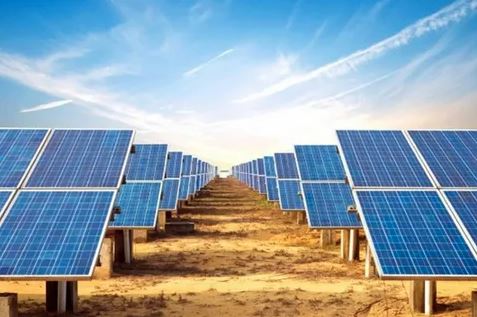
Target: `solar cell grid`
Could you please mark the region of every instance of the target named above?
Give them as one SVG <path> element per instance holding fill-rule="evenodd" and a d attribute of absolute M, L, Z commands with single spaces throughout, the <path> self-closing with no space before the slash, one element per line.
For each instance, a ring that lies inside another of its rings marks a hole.
<path fill-rule="evenodd" d="M 126 177 L 127 181 L 138 181 L 151 180 L 160 181 L 163 179 L 165 171 L 165 165 L 167 154 L 167 144 L 135 144 L 135 153 L 130 155 L 126 171 Z"/>
<path fill-rule="evenodd" d="M 461 190 L 459 191 L 443 191 L 446 197 L 452 206 L 460 221 L 470 236 L 475 248 L 477 248 L 477 191 Z"/>
<path fill-rule="evenodd" d="M 191 173 L 192 160 L 192 156 L 190 155 L 184 155 L 183 158 L 183 170 L 182 172 L 183 176 L 189 176 Z"/>
<path fill-rule="evenodd" d="M 275 153 L 274 156 L 275 162 L 276 172 L 278 179 L 299 179 L 299 176 L 296 164 L 295 157 L 294 153 Z"/>
<path fill-rule="evenodd" d="M 302 183 L 303 189 L 303 193 L 309 226 L 313 228 L 360 228 L 361 225 L 356 214 L 347 213 L 348 206 L 353 205 L 354 203 L 351 190 L 348 184 L 340 183 Z"/>
<path fill-rule="evenodd" d="M 182 152 L 169 152 L 168 155 L 168 159 L 166 165 L 166 174 L 165 178 L 180 178 L 181 174 L 182 162 Z"/>
<path fill-rule="evenodd" d="M 403 187 L 427 188 L 434 187 L 425 171 L 411 147 L 402 131 L 363 131 L 337 131 L 338 137 L 341 147 L 351 178 L 354 187 Z"/>
<path fill-rule="evenodd" d="M 9 201 L 13 195 L 14 191 L 0 190 L 0 220 L 1 218 L 3 213 L 7 206 Z"/>
<path fill-rule="evenodd" d="M 409 131 L 410 135 L 441 187 L 453 187 L 458 188 L 477 187 L 477 130 L 445 130 L 423 131 Z"/>
<path fill-rule="evenodd" d="M 276 177 L 274 157 L 272 156 L 266 156 L 264 157 L 265 173 L 267 177 Z"/>
<path fill-rule="evenodd" d="M 116 215 L 114 221 L 110 222 L 109 227 L 112 228 L 155 228 L 158 207 L 161 189 L 161 182 L 148 182 L 146 183 L 129 183 L 122 186 L 121 187 L 117 196 L 115 204 L 121 208 L 121 213 Z"/>
<path fill-rule="evenodd" d="M 260 158 L 258 159 L 257 160 L 258 174 L 261 175 L 265 175 L 265 173 L 264 160 Z"/>
<path fill-rule="evenodd" d="M 27 181 L 27 187 L 40 188 L 115 188 L 119 187 L 125 167 L 125 163 L 129 153 L 134 132 L 130 130 L 55 130 L 34 167 L 32 172 Z"/>
<path fill-rule="evenodd" d="M 268 177 L 266 178 L 267 186 L 267 199 L 270 201 L 277 201 L 279 200 L 278 189 L 277 181 L 276 177 Z"/>
<path fill-rule="evenodd" d="M 187 199 L 189 195 L 189 188 L 190 176 L 185 176 L 181 177 L 179 192 L 179 199 L 182 200 L 187 200 Z"/>
<path fill-rule="evenodd" d="M 477 276 L 477 260 L 444 205 L 437 191 L 423 191 L 396 190 L 392 191 L 355 191 L 360 205 L 362 220 L 372 247 L 377 255 L 376 259 L 383 278 L 407 278 L 431 276 L 445 278 L 468 278 Z"/>
<path fill-rule="evenodd" d="M 301 195 L 300 182 L 297 180 L 282 180 L 278 179 L 278 184 L 280 205 L 282 210 L 304 210 L 304 205 L 303 200 Z"/>
<path fill-rule="evenodd" d="M 78 278 L 90 276 L 95 265 L 98 251 L 106 228 L 115 195 L 115 191 L 35 191 L 20 191 L 7 211 L 0 225 L 0 277 L 21 278 L 61 277 L 65 276 Z"/>
<path fill-rule="evenodd" d="M 259 181 L 258 184 L 258 190 L 260 194 L 265 194 L 267 193 L 266 186 L 266 177 L 264 176 L 258 176 Z"/>
<path fill-rule="evenodd" d="M 295 148 L 296 157 L 302 182 L 303 181 L 316 181 L 345 180 L 345 171 L 339 155 L 337 146 L 332 145 L 297 145 Z"/>
<path fill-rule="evenodd" d="M 177 206 L 178 195 L 179 187 L 179 179 L 165 179 L 163 182 L 161 198 L 159 206 L 159 209 L 164 210 L 175 210 Z"/>
<path fill-rule="evenodd" d="M 16 188 L 20 187 L 20 184 L 32 163 L 32 162 L 46 138 L 48 134 L 48 129 L 0 129 L 0 188 Z"/>

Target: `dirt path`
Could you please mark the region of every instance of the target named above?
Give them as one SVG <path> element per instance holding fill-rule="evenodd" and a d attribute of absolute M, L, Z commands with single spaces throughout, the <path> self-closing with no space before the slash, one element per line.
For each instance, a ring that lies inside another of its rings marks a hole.
<path fill-rule="evenodd" d="M 377 279 L 365 280 L 363 276 L 363 262 L 347 264 L 338 258 L 338 246 L 325 250 L 319 249 L 319 234 L 295 223 L 269 204 L 260 196 L 233 179 L 220 179 L 209 184 L 191 204 L 182 210 L 180 218 L 189 218 L 196 223 L 197 233 L 187 236 L 164 236 L 147 243 L 138 244 L 135 250 L 136 261 L 131 266 L 118 269 L 118 274 L 110 280 L 83 282 L 79 284 L 81 316 L 324 316 L 412 316 L 407 305 L 406 290 L 401 282 L 384 282 Z M 473 285 L 469 283 L 438 283 L 439 316 L 468 316 L 470 312 L 469 296 Z M 21 311 L 24 316 L 43 316 L 44 284 L 39 282 L 0 282 L 0 291 L 15 291 L 20 293 Z"/>

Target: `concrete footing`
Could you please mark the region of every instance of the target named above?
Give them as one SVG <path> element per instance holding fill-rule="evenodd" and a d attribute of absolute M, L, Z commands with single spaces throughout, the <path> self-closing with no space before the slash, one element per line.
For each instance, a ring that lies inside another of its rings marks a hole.
<path fill-rule="evenodd" d="M 159 231 L 164 231 L 165 226 L 166 222 L 166 213 L 165 211 L 162 211 L 158 212 L 158 217 L 156 227 L 156 231 L 161 232 Z"/>
<path fill-rule="evenodd" d="M 18 315 L 18 295 L 15 293 L 0 293 L 0 316 L 9 317 L 17 317 Z"/>
<path fill-rule="evenodd" d="M 359 230 L 357 229 L 352 229 L 350 230 L 349 239 L 349 254 L 348 259 L 350 262 L 355 261 L 359 261 Z"/>
<path fill-rule="evenodd" d="M 298 225 L 305 224 L 306 222 L 306 213 L 303 211 L 298 211 L 300 212 L 296 212 L 296 221 Z"/>
<path fill-rule="evenodd" d="M 365 263 L 365 278 L 370 278 L 376 276 L 376 269 L 369 244 L 366 246 Z"/>
<path fill-rule="evenodd" d="M 325 248 L 330 246 L 333 245 L 333 231 L 329 229 L 322 229 L 320 233 L 320 246 L 321 248 Z"/>
<path fill-rule="evenodd" d="M 76 313 L 78 310 L 78 288 L 77 281 L 46 281 L 46 307 L 47 313 L 51 314 L 55 314 Z"/>
<path fill-rule="evenodd" d="M 349 252 L 349 242 L 350 230 L 344 229 L 342 231 L 341 229 L 340 248 L 340 257 L 343 259 L 347 259 Z"/>
<path fill-rule="evenodd" d="M 471 294 L 472 309 L 471 314 L 472 317 L 477 317 L 477 289 L 474 289 Z"/>
<path fill-rule="evenodd" d="M 104 238 L 100 251 L 99 264 L 95 267 L 93 275 L 93 279 L 107 279 L 111 278 L 113 270 L 113 240 L 110 238 Z"/>

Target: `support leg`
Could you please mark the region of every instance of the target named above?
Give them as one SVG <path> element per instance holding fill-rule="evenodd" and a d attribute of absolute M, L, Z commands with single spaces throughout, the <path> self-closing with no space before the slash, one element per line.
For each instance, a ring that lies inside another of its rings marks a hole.
<path fill-rule="evenodd" d="M 436 282 L 434 281 L 428 281 L 427 279 L 424 283 L 424 290 L 425 288 L 424 294 L 425 298 L 424 303 L 424 313 L 427 315 L 432 315 L 434 310 L 434 306 L 436 301 Z"/>
<path fill-rule="evenodd" d="M 133 255 L 133 231 L 131 230 L 124 230 L 124 247 L 125 261 L 123 261 L 127 264 L 131 264 Z"/>
<path fill-rule="evenodd" d="M 66 296 L 67 290 L 66 285 L 66 281 L 46 281 L 46 309 L 48 313 L 61 314 L 66 313 Z"/>
<path fill-rule="evenodd" d="M 124 231 L 122 230 L 116 230 L 115 232 L 114 245 L 114 261 L 117 263 L 124 263 L 125 261 L 125 253 L 124 244 L 125 246 Z"/>
<path fill-rule="evenodd" d="M 68 281 L 66 285 L 67 290 L 66 307 L 66 311 L 74 314 L 78 312 L 78 282 L 76 281 Z"/>
<path fill-rule="evenodd" d="M 424 311 L 424 281 L 420 280 L 415 280 L 410 282 L 410 294 L 409 303 L 412 311 L 414 312 L 423 313 Z"/>
<path fill-rule="evenodd" d="M 359 240 L 358 242 L 359 233 L 358 229 L 351 229 L 350 232 L 349 254 L 348 260 L 351 262 L 357 260 L 359 260 Z"/>
<path fill-rule="evenodd" d="M 333 244 L 333 238 L 332 240 L 333 232 L 334 231 L 327 229 L 322 229 L 320 233 L 320 238 L 321 236 L 320 242 L 320 246 L 321 248 L 325 248 Z"/>
<path fill-rule="evenodd" d="M 473 317 L 477 317 L 477 289 L 473 289 L 471 294 L 472 308 L 471 316 Z"/>
<path fill-rule="evenodd" d="M 368 244 L 366 248 L 365 263 L 365 278 L 371 278 L 374 272 L 372 270 L 372 263 L 373 261 L 369 244 Z"/>
<path fill-rule="evenodd" d="M 340 249 L 340 256 L 342 259 L 346 259 L 348 255 L 349 251 L 349 240 L 350 230 L 342 229 L 344 230 L 341 230 Z"/>

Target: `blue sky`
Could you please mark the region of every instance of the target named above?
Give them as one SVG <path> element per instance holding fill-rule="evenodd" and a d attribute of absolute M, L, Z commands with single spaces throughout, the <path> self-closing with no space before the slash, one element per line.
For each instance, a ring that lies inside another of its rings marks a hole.
<path fill-rule="evenodd" d="M 280 151 L 291 151 L 293 144 L 336 144 L 334 130 L 345 128 L 477 128 L 477 0 L 457 1 L 428 0 L 396 1 L 388 0 L 376 1 L 273 0 L 115 1 L 29 1 L 0 1 L 0 126 L 134 128 L 138 130 L 136 142 L 170 143 L 173 148 L 196 154 L 224 168 L 248 159 Z"/>

